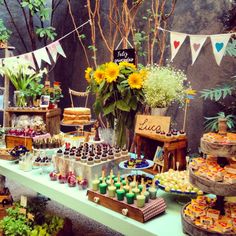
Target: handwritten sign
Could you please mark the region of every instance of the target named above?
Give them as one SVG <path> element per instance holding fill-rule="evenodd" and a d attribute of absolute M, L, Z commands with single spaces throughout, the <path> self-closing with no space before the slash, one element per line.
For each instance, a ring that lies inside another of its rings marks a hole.
<path fill-rule="evenodd" d="M 114 58 L 113 60 L 114 62 L 119 64 L 120 62 L 124 61 L 135 64 L 135 50 L 133 49 L 122 49 L 120 50 L 114 50 L 113 53 L 113 58 Z"/>
<path fill-rule="evenodd" d="M 168 131 L 169 133 L 170 123 L 170 117 L 164 116 L 160 116 L 142 115 L 137 115 L 137 118 L 135 127 L 135 131 L 137 134 L 154 135 L 158 133 L 163 131 L 167 133 Z"/>

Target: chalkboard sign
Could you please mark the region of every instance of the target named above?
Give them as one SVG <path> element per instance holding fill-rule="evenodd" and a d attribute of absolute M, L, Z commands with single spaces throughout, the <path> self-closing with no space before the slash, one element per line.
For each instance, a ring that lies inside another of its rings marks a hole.
<path fill-rule="evenodd" d="M 114 50 L 113 53 L 113 59 L 114 57 L 113 61 L 118 64 L 123 61 L 127 61 L 127 62 L 135 64 L 135 49 L 122 49 L 118 50 Z"/>
<path fill-rule="evenodd" d="M 138 134 L 150 135 L 154 135 L 158 132 L 164 131 L 165 133 L 169 132 L 170 122 L 170 117 L 166 116 L 160 116 L 142 115 L 137 115 L 137 118 L 135 126 L 135 132 Z"/>

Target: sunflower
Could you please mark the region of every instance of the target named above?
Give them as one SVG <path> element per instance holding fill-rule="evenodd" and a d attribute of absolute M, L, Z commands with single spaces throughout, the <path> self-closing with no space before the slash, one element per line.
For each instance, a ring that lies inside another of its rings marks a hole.
<path fill-rule="evenodd" d="M 131 74 L 128 78 L 128 84 L 130 85 L 131 89 L 141 89 L 143 84 L 143 82 L 142 75 L 139 73 L 135 73 Z"/>
<path fill-rule="evenodd" d="M 94 78 L 98 85 L 99 84 L 105 79 L 105 74 L 103 70 L 99 69 L 97 69 L 94 73 Z"/>
<path fill-rule="evenodd" d="M 105 74 L 106 79 L 108 83 L 112 83 L 114 80 L 115 82 L 119 74 L 119 66 L 115 63 L 111 62 L 106 65 Z"/>
<path fill-rule="evenodd" d="M 145 69 L 141 69 L 139 73 L 140 73 L 144 81 L 147 77 L 148 71 Z"/>
<path fill-rule="evenodd" d="M 90 75 L 93 69 L 90 67 L 88 67 L 85 71 L 85 80 L 86 78 L 87 82 L 90 82 L 91 76 L 92 75 Z"/>
<path fill-rule="evenodd" d="M 122 61 L 124 62 L 120 62 L 119 65 L 120 69 L 122 67 L 129 67 L 133 69 L 136 69 L 136 66 L 132 63 L 126 62 L 128 61 Z"/>

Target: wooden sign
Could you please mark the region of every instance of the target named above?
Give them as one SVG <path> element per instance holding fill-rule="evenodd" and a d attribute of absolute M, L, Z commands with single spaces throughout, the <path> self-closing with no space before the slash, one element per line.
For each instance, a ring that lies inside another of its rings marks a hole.
<path fill-rule="evenodd" d="M 142 115 L 137 115 L 136 123 L 135 128 L 135 132 L 138 134 L 150 135 L 154 135 L 158 132 L 160 131 L 160 132 L 164 131 L 165 133 L 169 132 L 170 124 L 170 117 L 166 116 L 160 116 Z"/>
<path fill-rule="evenodd" d="M 124 61 L 135 64 L 135 49 L 123 49 L 119 50 L 114 50 L 113 53 L 113 58 L 114 58 L 113 60 L 114 62 L 119 64 L 120 62 Z"/>

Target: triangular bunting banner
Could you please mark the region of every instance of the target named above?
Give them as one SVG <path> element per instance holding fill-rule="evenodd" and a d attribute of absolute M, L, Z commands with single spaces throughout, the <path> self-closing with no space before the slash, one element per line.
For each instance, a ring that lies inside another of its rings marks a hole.
<path fill-rule="evenodd" d="M 54 62 L 56 62 L 57 58 L 57 50 L 55 42 L 50 44 L 47 46 L 47 48 Z"/>
<path fill-rule="evenodd" d="M 55 42 L 56 46 L 57 52 L 62 56 L 66 58 L 66 56 L 63 49 L 60 44 L 59 41 L 57 41 Z"/>
<path fill-rule="evenodd" d="M 176 32 L 170 32 L 170 36 L 171 52 L 171 60 L 172 62 L 177 53 L 184 41 L 187 35 L 187 34 L 180 33 Z"/>
<path fill-rule="evenodd" d="M 36 69 L 36 67 L 33 57 L 32 53 L 30 53 L 32 52 L 28 53 L 18 56 L 21 58 L 22 58 L 27 61 L 32 68 Z"/>
<path fill-rule="evenodd" d="M 205 35 L 189 35 L 190 39 L 190 45 L 192 57 L 192 65 L 193 65 L 199 54 L 207 38 L 207 36 Z"/>
<path fill-rule="evenodd" d="M 231 34 L 221 34 L 217 35 L 212 35 L 210 36 L 212 44 L 213 52 L 217 64 L 220 65 L 222 59 L 226 49 L 226 47 L 231 36 Z"/>
<path fill-rule="evenodd" d="M 41 64 L 42 60 L 48 63 L 49 64 L 51 64 L 51 62 L 47 53 L 47 51 L 45 47 L 40 49 L 39 49 L 33 52 L 39 68 L 41 67 Z"/>
<path fill-rule="evenodd" d="M 53 61 L 56 62 L 57 58 L 57 54 L 59 54 L 66 58 L 66 56 L 63 49 L 60 44 L 59 41 L 56 41 L 47 46 L 47 48 L 49 52 L 52 57 Z"/>

